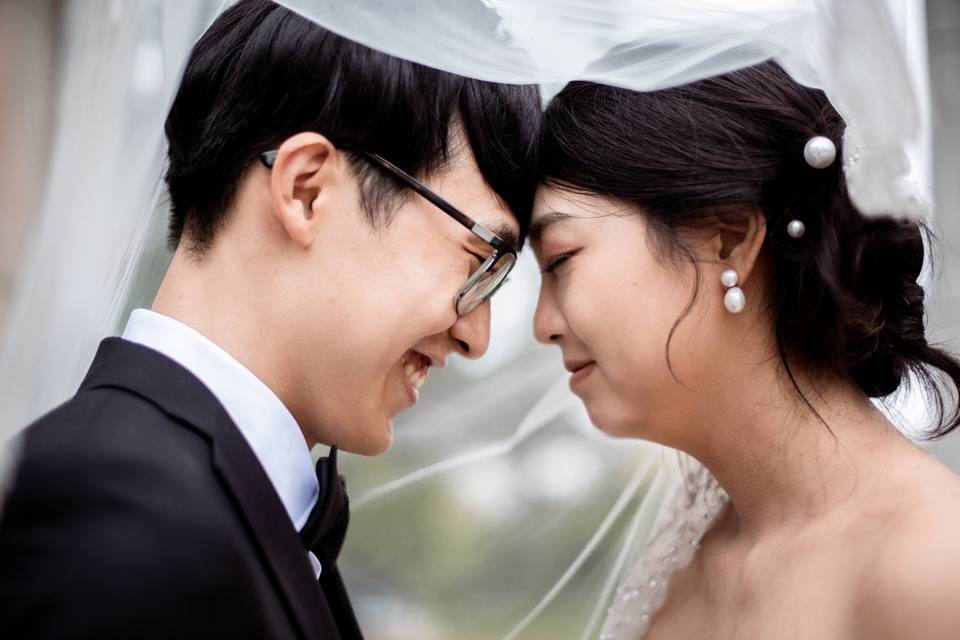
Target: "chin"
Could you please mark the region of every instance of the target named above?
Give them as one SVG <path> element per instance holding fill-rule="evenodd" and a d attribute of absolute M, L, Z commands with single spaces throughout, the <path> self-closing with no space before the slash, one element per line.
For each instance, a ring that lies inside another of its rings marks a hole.
<path fill-rule="evenodd" d="M 638 416 L 632 415 L 626 416 L 614 411 L 606 410 L 598 403 L 585 405 L 591 422 L 595 426 L 606 435 L 617 438 L 646 438 L 639 424 Z"/>
<path fill-rule="evenodd" d="M 608 436 L 621 439 L 630 438 L 637 438 L 642 436 L 637 434 L 635 430 L 628 429 L 617 426 L 607 426 L 594 422 L 595 426 L 602 432 Z"/>
<path fill-rule="evenodd" d="M 368 456 L 375 456 L 383 454 L 391 447 L 393 439 L 393 422 L 391 418 L 387 418 L 380 429 L 375 430 L 370 426 L 380 421 L 371 420 L 362 424 L 357 424 L 351 434 L 353 436 L 338 446 L 340 450 L 357 455 Z"/>

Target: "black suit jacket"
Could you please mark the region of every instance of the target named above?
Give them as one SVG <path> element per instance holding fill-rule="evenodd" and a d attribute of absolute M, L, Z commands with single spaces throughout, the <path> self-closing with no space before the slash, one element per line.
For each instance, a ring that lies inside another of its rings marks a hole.
<path fill-rule="evenodd" d="M 361 636 L 336 567 L 323 566 L 319 585 L 306 557 L 306 551 L 279 498 L 252 450 L 218 401 L 196 377 L 161 353 L 115 337 L 104 340 L 77 395 L 26 429 L 20 465 L 0 519 L 0 638 L 112 639 L 235 638 L 352 640 Z"/>

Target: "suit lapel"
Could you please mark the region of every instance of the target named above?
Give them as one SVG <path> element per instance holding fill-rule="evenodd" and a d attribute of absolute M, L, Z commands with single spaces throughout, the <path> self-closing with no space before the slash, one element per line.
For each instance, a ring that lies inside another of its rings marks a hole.
<path fill-rule="evenodd" d="M 169 358 L 151 349 L 117 338 L 108 338 L 102 342 L 90 370 L 80 387 L 80 391 L 105 387 L 124 389 L 150 402 L 172 417 L 205 434 L 211 443 L 213 464 L 248 525 L 278 588 L 284 595 L 304 638 L 321 638 L 320 632 L 336 629 L 334 618 L 305 556 L 306 552 L 278 496 L 255 455 L 227 413 L 208 389 L 191 373 Z M 328 640 L 332 637 L 326 633 L 322 637 Z"/>

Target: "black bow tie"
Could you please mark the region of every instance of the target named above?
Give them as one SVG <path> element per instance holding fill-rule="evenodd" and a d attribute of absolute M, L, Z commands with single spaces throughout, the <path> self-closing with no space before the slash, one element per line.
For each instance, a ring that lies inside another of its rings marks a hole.
<path fill-rule="evenodd" d="M 345 489 L 345 481 L 337 472 L 337 449 L 333 446 L 328 457 L 319 459 L 315 467 L 319 485 L 319 497 L 300 533 L 304 546 L 316 555 L 324 571 L 335 562 L 343 545 L 349 520 L 349 503 Z"/>

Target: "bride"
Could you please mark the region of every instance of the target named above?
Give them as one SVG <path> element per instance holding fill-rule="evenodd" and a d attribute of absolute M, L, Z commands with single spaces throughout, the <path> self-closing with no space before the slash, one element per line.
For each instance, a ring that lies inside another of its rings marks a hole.
<path fill-rule="evenodd" d="M 773 62 L 678 87 L 645 94 L 582 81 L 568 85 L 553 100 L 545 114 L 542 175 L 530 237 L 543 275 L 535 323 L 537 339 L 560 347 L 574 393 L 581 398 L 594 424 L 610 435 L 655 441 L 684 451 L 703 464 L 718 484 L 716 505 L 697 511 L 704 522 L 687 541 L 678 522 L 663 522 L 658 536 L 671 540 L 672 554 L 654 558 L 655 539 L 621 588 L 602 638 L 780 638 L 960 638 L 960 614 L 953 600 L 960 583 L 960 478 L 902 436 L 870 401 L 892 393 L 912 376 L 940 409 L 940 424 L 929 436 L 941 436 L 960 425 L 960 413 L 941 383 L 960 385 L 960 362 L 924 339 L 924 291 L 917 282 L 924 258 L 924 227 L 892 218 L 863 218 L 850 199 L 842 170 L 844 122 L 822 92 L 801 86 Z M 691 549 L 689 562 L 674 562 L 684 544 Z M 656 574 L 657 566 L 673 562 L 676 572 Z"/>

